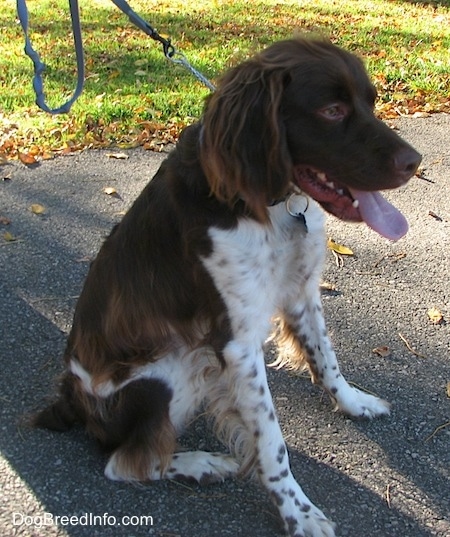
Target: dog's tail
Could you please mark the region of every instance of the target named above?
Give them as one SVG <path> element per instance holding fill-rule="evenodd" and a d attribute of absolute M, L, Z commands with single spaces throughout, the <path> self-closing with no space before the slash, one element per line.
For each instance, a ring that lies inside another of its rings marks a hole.
<path fill-rule="evenodd" d="M 59 395 L 58 399 L 42 410 L 31 416 L 30 421 L 32 426 L 39 428 L 43 428 L 61 432 L 67 431 L 73 427 L 75 423 L 79 423 L 83 421 L 80 410 L 80 406 L 77 402 L 74 383 L 74 376 L 70 373 L 65 373 L 61 382 Z"/>

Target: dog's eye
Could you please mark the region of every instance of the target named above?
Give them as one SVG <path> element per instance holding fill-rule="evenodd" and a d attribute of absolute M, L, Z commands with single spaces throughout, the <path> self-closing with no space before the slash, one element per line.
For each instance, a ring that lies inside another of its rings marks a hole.
<path fill-rule="evenodd" d="M 324 118 L 330 121 L 340 121 L 346 117 L 347 113 L 347 109 L 344 105 L 336 103 L 327 106 L 319 110 L 318 114 Z"/>

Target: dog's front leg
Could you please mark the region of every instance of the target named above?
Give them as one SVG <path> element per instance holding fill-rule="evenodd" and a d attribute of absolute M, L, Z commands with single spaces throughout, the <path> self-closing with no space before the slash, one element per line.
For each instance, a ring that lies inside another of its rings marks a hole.
<path fill-rule="evenodd" d="M 277 418 L 267 381 L 263 350 L 246 343 L 232 341 L 225 347 L 224 354 L 227 365 L 231 388 L 234 395 L 234 404 L 250 434 L 254 439 L 256 459 L 256 469 L 263 484 L 267 489 L 272 499 L 278 508 L 288 533 L 292 537 L 334 537 L 333 525 L 324 515 L 308 498 L 293 477 L 290 467 L 287 450 Z"/>
<path fill-rule="evenodd" d="M 340 371 L 337 359 L 329 337 L 327 333 L 319 291 L 305 295 L 285 308 L 283 314 L 285 331 L 292 337 L 309 366 L 313 382 L 318 384 L 326 390 L 336 402 L 337 408 L 347 414 L 356 417 L 371 418 L 389 414 L 390 406 L 386 401 L 350 386 Z"/>

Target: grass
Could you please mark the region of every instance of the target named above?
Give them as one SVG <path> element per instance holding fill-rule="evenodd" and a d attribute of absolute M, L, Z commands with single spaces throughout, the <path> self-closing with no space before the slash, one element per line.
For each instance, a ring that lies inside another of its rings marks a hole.
<path fill-rule="evenodd" d="M 213 80 L 224 70 L 278 39 L 288 38 L 298 31 L 311 32 L 329 37 L 333 42 L 362 56 L 379 91 L 378 111 L 384 118 L 401 114 L 428 113 L 450 110 L 450 1 L 414 3 L 400 0 L 230 0 L 226 1 L 210 0 L 129 0 L 133 8 L 161 33 L 170 35 L 175 46 L 186 54 L 193 65 Z M 31 85 L 32 63 L 23 53 L 23 37 L 12 0 L 0 0 L 0 26 L 2 30 L 0 84 L 0 158 L 15 158 L 20 151 L 34 155 L 48 156 L 57 151 L 70 151 L 81 147 L 117 144 L 123 146 L 141 144 L 155 148 L 175 139 L 180 129 L 201 114 L 203 99 L 209 93 L 188 71 L 167 61 L 163 56 L 161 47 L 132 25 L 125 16 L 108 0 L 80 0 L 87 75 L 84 93 L 67 115 L 52 117 L 36 109 Z M 29 0 L 31 40 L 47 66 L 45 88 L 50 107 L 59 105 L 70 95 L 75 85 L 75 56 L 71 34 L 67 0 Z"/>

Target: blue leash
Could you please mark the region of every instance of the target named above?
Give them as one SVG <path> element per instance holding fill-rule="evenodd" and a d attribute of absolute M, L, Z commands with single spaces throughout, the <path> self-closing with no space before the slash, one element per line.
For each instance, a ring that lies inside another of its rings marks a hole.
<path fill-rule="evenodd" d="M 43 110 L 51 114 L 59 114 L 68 112 L 75 101 L 81 94 L 83 90 L 85 74 L 84 67 L 84 58 L 79 13 L 78 0 L 69 0 L 75 48 L 76 52 L 77 71 L 78 75 L 76 88 L 71 98 L 61 106 L 52 110 L 46 105 L 42 76 L 46 66 L 41 60 L 38 53 L 33 49 L 28 34 L 28 10 L 26 4 L 26 0 L 16 0 L 17 10 L 19 20 L 24 32 L 25 38 L 25 53 L 30 57 L 33 62 L 34 68 L 33 87 L 36 95 L 36 104 Z"/>
<path fill-rule="evenodd" d="M 51 114 L 69 113 L 71 107 L 83 91 L 85 74 L 83 49 L 79 11 L 78 0 L 69 0 L 70 10 L 76 55 L 77 71 L 77 85 L 71 98 L 59 108 L 51 109 L 46 105 L 43 84 L 42 75 L 45 70 L 45 65 L 41 60 L 38 53 L 33 49 L 28 34 L 28 11 L 25 0 L 16 0 L 18 17 L 25 36 L 25 53 L 33 60 L 34 69 L 33 86 L 36 96 L 36 104 L 43 110 Z M 130 21 L 150 37 L 162 44 L 164 53 L 167 59 L 186 68 L 202 83 L 212 91 L 216 89 L 212 83 L 190 64 L 186 57 L 171 44 L 170 39 L 164 38 L 132 9 L 125 0 L 111 0 L 121 11 L 127 15 Z"/>

